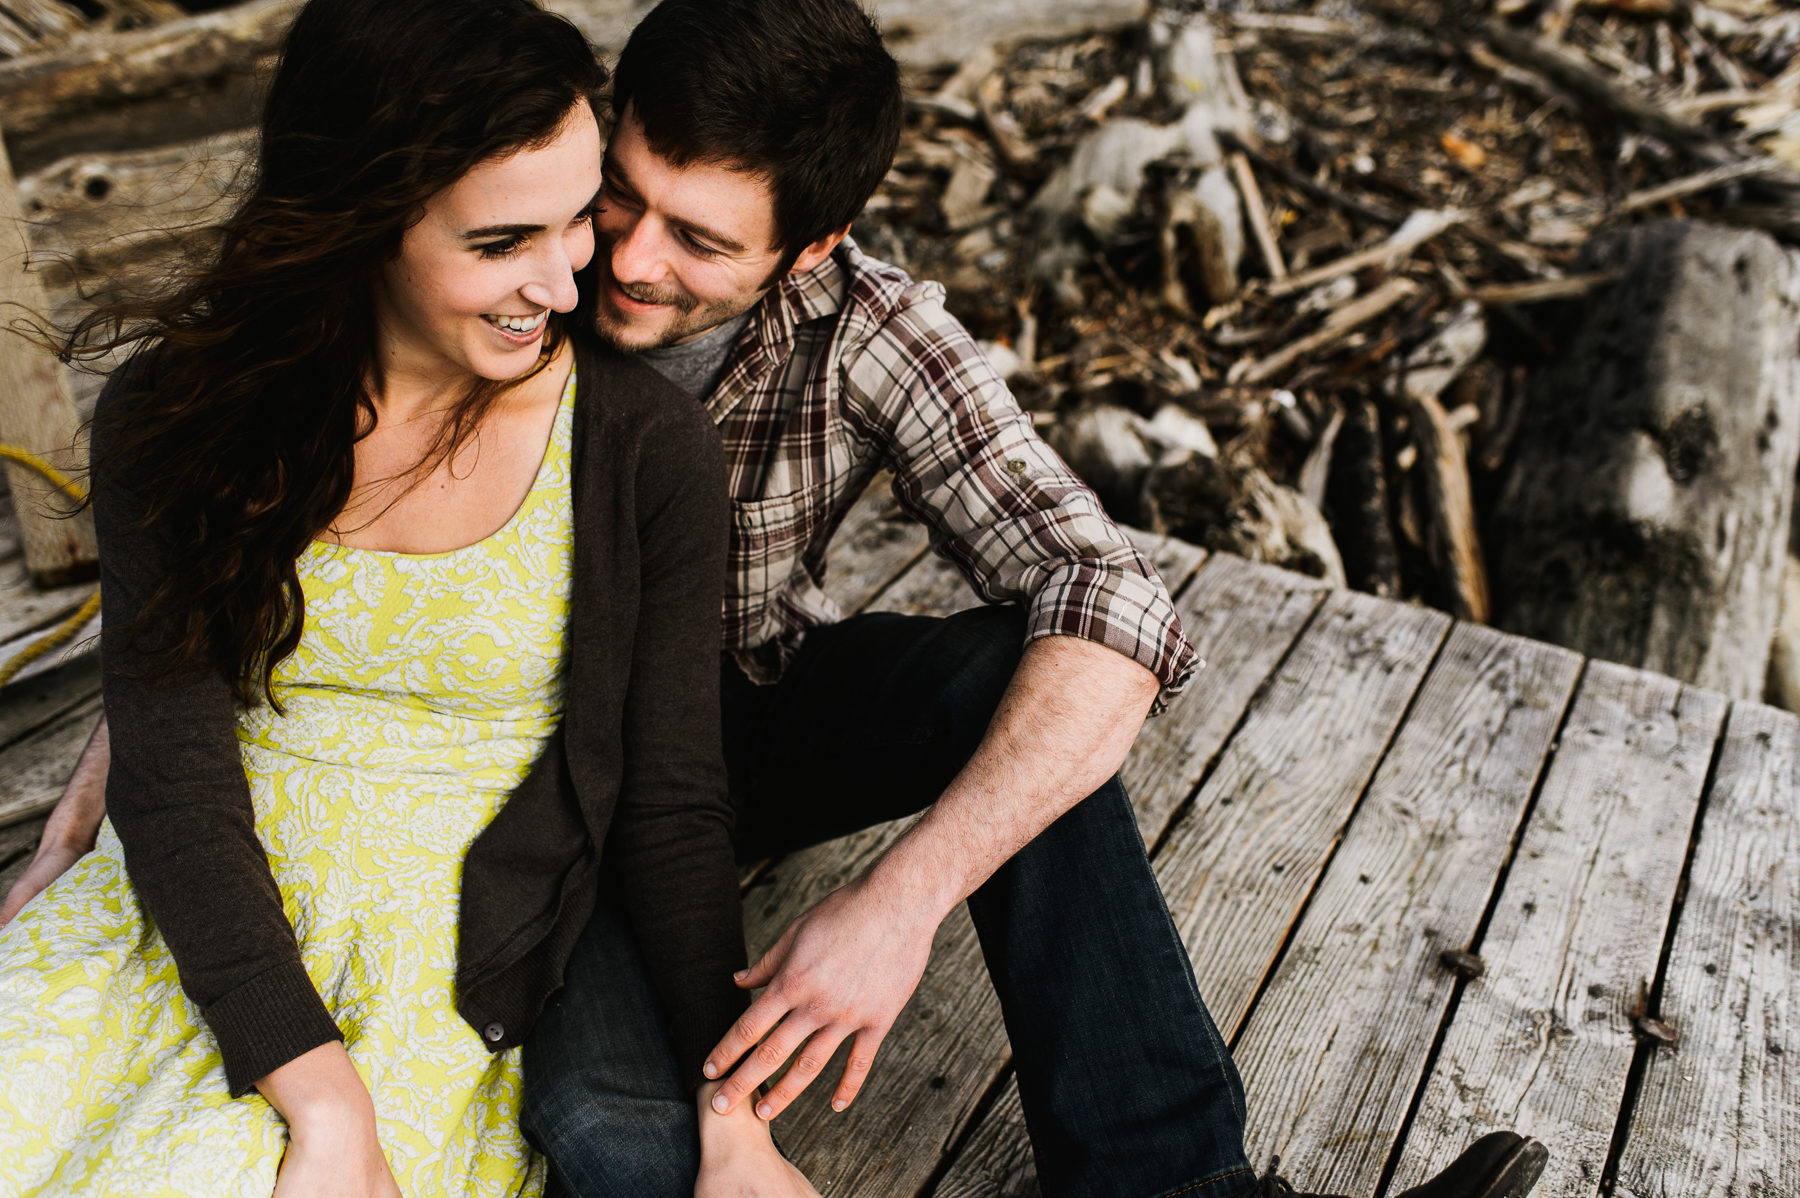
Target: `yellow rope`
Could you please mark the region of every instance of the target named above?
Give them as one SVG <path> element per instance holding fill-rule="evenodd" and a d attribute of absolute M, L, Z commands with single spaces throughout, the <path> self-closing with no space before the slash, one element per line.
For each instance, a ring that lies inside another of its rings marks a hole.
<path fill-rule="evenodd" d="M 48 635 L 29 646 L 0 667 L 0 689 L 10 683 L 25 666 L 66 643 L 100 610 L 100 594 L 97 587 L 95 592 L 70 616 Z M 59 489 L 78 502 L 86 502 L 87 494 L 78 483 L 42 457 L 12 445 L 0 443 L 0 459 L 7 459 L 35 469 Z"/>

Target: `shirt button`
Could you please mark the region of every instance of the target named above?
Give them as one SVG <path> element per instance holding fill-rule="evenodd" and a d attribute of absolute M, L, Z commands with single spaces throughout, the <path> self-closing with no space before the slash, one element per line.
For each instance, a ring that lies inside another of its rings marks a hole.
<path fill-rule="evenodd" d="M 1016 458 L 1008 461 L 1006 465 L 1009 472 L 1015 475 L 1023 474 L 1029 466 L 1025 460 Z"/>
<path fill-rule="evenodd" d="M 505 1037 L 504 1026 L 496 1021 L 487 1025 L 484 1031 L 484 1036 L 488 1041 L 497 1043 Z"/>

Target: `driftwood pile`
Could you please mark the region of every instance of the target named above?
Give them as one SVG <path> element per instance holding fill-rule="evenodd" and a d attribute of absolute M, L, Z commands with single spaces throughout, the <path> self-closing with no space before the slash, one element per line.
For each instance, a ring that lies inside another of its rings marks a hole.
<path fill-rule="evenodd" d="M 865 248 L 948 286 L 953 306 L 990 341 L 1039 424 L 1120 518 L 1387 596 L 1403 597 L 1748 696 L 1760 696 L 1776 621 L 1800 422 L 1790 258 L 1777 239 L 1800 239 L 1800 12 L 1766 0 L 1501 3 L 1490 8 L 1393 0 L 1272 12 L 1158 10 L 1142 26 L 982 53 L 921 91 L 900 161 L 856 230 Z M 1632 508 L 1650 473 L 1600 463 L 1645 428 L 1667 501 L 1657 512 Z M 1608 414 L 1586 425 L 1555 420 L 1592 403 Z M 1683 457 L 1682 437 L 1693 430 L 1710 449 Z M 1694 278 L 1737 280 L 1736 300 Z"/>
<path fill-rule="evenodd" d="M 970 43 L 956 66 L 910 60 L 910 119 L 898 162 L 854 229 L 865 250 L 946 285 L 952 307 L 983 339 L 1042 429 L 1121 519 L 1389 597 L 1402 597 L 1746 695 L 1761 693 L 1774 636 L 1772 695 L 1800 705 L 1800 611 L 1779 605 L 1800 417 L 1789 240 L 1800 241 L 1800 14 L 1787 0 L 1380 0 L 1371 4 L 1166 0 L 1143 19 L 1066 38 Z M 105 26 L 0 65 L 0 113 L 51 307 L 63 315 L 202 244 L 244 161 L 255 88 L 299 0 L 254 0 L 155 24 L 166 0 L 31 0 Z M 588 28 L 627 27 L 624 0 L 552 0 Z"/>

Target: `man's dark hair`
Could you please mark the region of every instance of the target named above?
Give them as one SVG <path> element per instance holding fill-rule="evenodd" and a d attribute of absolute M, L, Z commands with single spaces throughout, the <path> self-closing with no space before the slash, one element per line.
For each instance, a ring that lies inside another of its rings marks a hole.
<path fill-rule="evenodd" d="M 766 176 L 773 194 L 777 242 L 792 256 L 821 237 L 852 222 L 892 165 L 905 119 L 900 66 L 884 46 L 877 25 L 855 0 L 663 0 L 636 28 L 616 64 L 612 108 L 621 118 L 629 106 L 636 113 L 652 150 L 680 168 L 695 163 L 726 165 Z"/>

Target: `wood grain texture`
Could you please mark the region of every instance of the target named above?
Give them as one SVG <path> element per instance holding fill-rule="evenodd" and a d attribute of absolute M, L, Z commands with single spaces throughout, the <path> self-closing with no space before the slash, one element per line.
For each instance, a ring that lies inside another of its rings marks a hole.
<path fill-rule="evenodd" d="M 1771 708 L 1742 702 L 1733 705 L 1718 767 L 1706 805 L 1665 979 L 1658 1017 L 1680 1031 L 1680 1044 L 1654 1052 L 1639 1091 L 1614 1193 L 1624 1198 L 1716 1198 L 1800 1194 L 1800 1071 L 1789 1059 L 1800 1051 L 1796 974 L 1800 933 L 1800 720 Z"/>
<path fill-rule="evenodd" d="M 1372 1195 L 1403 1123 L 1453 991 L 1455 977 L 1437 961 L 1443 949 L 1464 949 L 1473 939 L 1579 675 L 1582 659 L 1572 652 L 1460 623 L 1450 634 L 1234 1052 L 1250 1097 L 1247 1150 L 1259 1169 L 1278 1155 L 1296 1188 L 1333 1194 Z"/>
<path fill-rule="evenodd" d="M 68 712 L 0 752 L 0 828 L 32 819 L 47 812 L 60 796 L 74 766 L 100 718 L 102 710 L 98 695 L 79 703 Z"/>
<path fill-rule="evenodd" d="M 47 821 L 44 816 L 0 830 L 0 898 L 4 897 L 29 866 Z"/>
<path fill-rule="evenodd" d="M 1192 807 L 1179 821 L 1153 864 L 1195 966 L 1199 987 L 1222 1033 L 1231 1040 L 1396 729 L 1451 623 L 1443 614 L 1341 591 L 1332 593 L 1255 703 Z"/>
<path fill-rule="evenodd" d="M 1318 581 L 1218 553 L 1209 559 L 1177 606 L 1209 665 L 1165 715 L 1149 722 L 1123 772 L 1147 832 L 1165 795 L 1182 797 L 1218 750 L 1255 694 L 1255 704 L 1213 776 L 1153 861 L 1193 961 L 1201 992 L 1224 1036 L 1232 1037 L 1346 819 L 1450 624 L 1446 616 L 1346 592 L 1324 596 Z M 1037 1183 L 1015 1082 L 1011 1080 L 938 1186 L 939 1198 L 1036 1198 Z M 1323 599 L 1324 606 L 1272 680 L 1271 672 Z"/>
<path fill-rule="evenodd" d="M 960 905 L 938 930 L 925 976 L 884 1042 L 863 1092 L 845 1113 L 833 1113 L 828 1105 L 848 1048 L 841 1048 L 825 1071 L 777 1121 L 774 1130 L 782 1146 L 822 1194 L 870 1198 L 908 1198 L 919 1193 L 1006 1062 L 1007 1046 L 998 1001 L 988 980 L 967 908 Z M 776 864 L 745 896 L 746 936 L 753 959 L 771 944 L 794 917 L 869 867 L 911 821 L 896 821 L 791 855 Z"/>
<path fill-rule="evenodd" d="M 70 615 L 92 594 L 95 584 L 90 582 L 41 589 L 32 582 L 25 556 L 0 563 L 0 645 Z"/>
<path fill-rule="evenodd" d="M 1175 602 L 1185 632 L 1206 664 L 1163 714 L 1147 721 L 1120 774 L 1148 844 L 1154 844 L 1225 743 L 1253 697 L 1288 650 L 1324 596 L 1325 586 L 1319 580 L 1227 555 L 1213 555 Z"/>
<path fill-rule="evenodd" d="M 0 749 L 4 749 L 23 737 L 67 713 L 85 701 L 100 694 L 101 684 L 98 654 L 88 654 L 62 667 L 9 683 L 0 693 Z"/>
<path fill-rule="evenodd" d="M 910 568 L 892 582 L 865 610 L 873 612 L 891 612 L 908 615 L 945 616 L 982 605 L 983 601 L 968 584 L 955 565 L 934 553 L 927 552 Z"/>
<path fill-rule="evenodd" d="M 1653 978 L 1699 801 L 1726 707 L 1725 697 L 1612 663 L 1590 662 L 1481 946 L 1487 975 L 1467 985 L 1432 1072 L 1391 1187 L 1396 1193 L 1438 1172 L 1478 1136 L 1501 1127 L 1536 1137 L 1550 1148 L 1551 1159 L 1536 1192 L 1545 1195 L 1597 1194 L 1635 1048 L 1633 1022 Z"/>
<path fill-rule="evenodd" d="M 876 480 L 853 507 L 834 536 L 827 558 L 824 588 L 847 614 L 856 614 L 926 553 L 929 538 L 924 526 L 904 516 L 891 494 L 885 475 Z"/>

